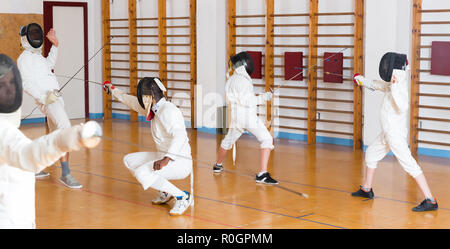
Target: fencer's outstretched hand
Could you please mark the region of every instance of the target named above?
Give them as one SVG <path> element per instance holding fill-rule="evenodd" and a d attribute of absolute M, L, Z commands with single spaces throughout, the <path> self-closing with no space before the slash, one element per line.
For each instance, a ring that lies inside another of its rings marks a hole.
<path fill-rule="evenodd" d="M 104 91 L 109 95 L 113 94 L 112 93 L 112 90 L 115 89 L 114 85 L 109 81 L 104 81 L 103 86 Z"/>
<path fill-rule="evenodd" d="M 353 81 L 356 85 L 361 86 L 363 85 L 364 76 L 361 75 L 357 73 L 355 75 L 354 73 Z"/>
<path fill-rule="evenodd" d="M 47 34 L 47 39 L 51 42 L 53 46 L 58 47 L 59 43 L 57 36 L 56 38 L 56 33 L 54 29 L 52 28 Z"/>
<path fill-rule="evenodd" d="M 58 93 L 55 91 L 48 91 L 47 96 L 45 102 L 46 105 L 54 103 L 56 100 L 57 102 L 58 97 Z"/>
<path fill-rule="evenodd" d="M 89 121 L 85 124 L 81 124 L 73 126 L 69 128 L 62 129 L 58 134 L 56 139 L 56 143 L 59 149 L 66 152 L 77 150 L 81 149 L 81 147 L 93 148 L 93 147 L 97 146 L 101 139 L 102 134 L 102 130 L 100 126 L 97 122 L 93 121 Z"/>
<path fill-rule="evenodd" d="M 162 159 L 154 162 L 154 169 L 155 171 L 158 170 L 162 169 L 163 167 L 167 166 L 170 160 L 170 158 L 169 157 L 165 157 Z"/>

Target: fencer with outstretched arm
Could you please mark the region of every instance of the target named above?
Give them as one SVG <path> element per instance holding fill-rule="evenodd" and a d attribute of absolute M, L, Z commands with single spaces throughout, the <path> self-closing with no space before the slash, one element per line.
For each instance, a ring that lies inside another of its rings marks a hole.
<path fill-rule="evenodd" d="M 380 118 L 382 131 L 377 137 L 369 146 L 365 154 L 366 171 L 365 178 L 359 190 L 353 193 L 353 196 L 369 198 L 373 198 L 372 182 L 377 165 L 391 150 L 405 171 L 414 178 L 425 196 L 425 200 L 411 210 L 416 211 L 428 211 L 437 209 L 438 205 L 430 190 L 424 175 L 420 167 L 412 156 L 407 141 L 407 121 L 409 113 L 408 84 L 407 70 L 408 66 L 406 55 L 391 52 L 385 54 L 381 60 L 379 70 L 380 76 L 384 81 L 376 80 L 371 80 L 359 75 L 354 76 L 355 83 L 367 88 L 384 92 L 383 100 L 380 111 Z"/>
<path fill-rule="evenodd" d="M 156 145 L 157 152 L 140 152 L 128 154 L 124 158 L 124 164 L 142 185 L 144 190 L 151 188 L 158 190 L 158 196 L 152 202 L 155 204 L 162 204 L 167 203 L 170 199 L 175 198 L 175 202 L 174 206 L 169 213 L 171 215 L 182 215 L 192 204 L 192 197 L 190 193 L 179 189 L 169 181 L 183 179 L 192 174 L 192 163 L 191 150 L 187 133 L 184 118 L 181 111 L 172 103 L 166 100 L 163 93 L 166 89 L 159 78 L 145 77 L 139 81 L 137 89 L 137 97 L 126 94 L 119 89 L 115 88 L 111 83 L 105 82 L 105 90 L 116 99 L 141 115 L 146 117 L 147 121 L 151 121 L 151 129 L 152 137 Z"/>
<path fill-rule="evenodd" d="M 85 124 L 58 130 L 34 140 L 29 139 L 18 129 L 21 121 L 22 85 L 20 74 L 14 62 L 7 55 L 0 54 L 0 228 L 35 228 L 35 174 L 50 166 L 66 153 L 84 147 L 94 147 L 99 143 L 102 132 L 100 126 L 93 120 Z"/>

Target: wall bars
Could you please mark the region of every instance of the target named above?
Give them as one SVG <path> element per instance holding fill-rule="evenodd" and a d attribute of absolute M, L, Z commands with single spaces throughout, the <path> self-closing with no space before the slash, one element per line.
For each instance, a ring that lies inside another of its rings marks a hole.
<path fill-rule="evenodd" d="M 275 12 L 275 7 L 279 0 L 261 0 L 261 4 L 266 7 L 258 13 L 246 13 L 238 7 L 249 3 L 239 0 L 227 0 L 227 21 L 228 25 L 227 60 L 235 53 L 243 51 L 261 51 L 263 55 L 262 68 L 262 79 L 254 79 L 255 92 L 260 93 L 270 89 L 279 90 L 279 95 L 260 109 L 259 115 L 264 116 L 267 121 L 267 126 L 279 134 L 286 133 L 305 132 L 308 144 L 315 144 L 317 139 L 324 139 L 321 134 L 333 134 L 334 136 L 352 138 L 354 150 L 362 148 L 362 89 L 353 85 L 352 79 L 353 73 L 363 74 L 363 26 L 364 0 L 350 0 L 349 11 L 319 12 L 319 0 L 309 0 L 309 8 L 297 2 L 290 8 L 278 8 L 280 13 Z M 325 52 L 330 52 L 333 56 L 338 53 L 343 53 L 343 83 L 339 84 L 324 82 L 322 77 L 328 72 L 324 72 L 324 60 Z M 303 80 L 285 80 L 284 59 L 287 52 L 303 52 Z M 320 0 L 321 3 L 328 0 Z"/>
<path fill-rule="evenodd" d="M 105 48 L 103 59 L 104 67 L 103 72 L 104 80 L 109 80 L 116 86 L 120 88 L 135 96 L 138 81 L 144 77 L 160 77 L 167 88 L 167 95 L 181 110 L 187 121 L 193 126 L 195 118 L 194 92 L 197 78 L 196 72 L 196 0 L 169 1 L 163 0 L 157 0 L 142 2 L 137 0 L 119 1 L 102 0 L 103 34 L 103 42 L 111 41 Z M 104 94 L 104 115 L 106 119 L 113 118 L 113 111 L 116 116 L 129 114 L 131 121 L 138 121 L 138 114 L 114 100 L 108 95 Z M 114 3 L 123 8 L 128 7 L 128 17 L 114 18 L 110 16 L 116 13 L 111 10 Z M 140 4 L 141 8 L 137 8 L 136 4 Z M 169 17 L 167 13 L 174 13 Z"/>

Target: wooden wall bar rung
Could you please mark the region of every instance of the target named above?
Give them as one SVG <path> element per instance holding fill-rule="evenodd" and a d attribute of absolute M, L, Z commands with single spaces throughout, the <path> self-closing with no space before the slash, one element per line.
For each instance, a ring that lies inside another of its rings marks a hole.
<path fill-rule="evenodd" d="M 354 34 L 317 34 L 316 37 L 354 37 Z"/>
<path fill-rule="evenodd" d="M 444 110 L 450 110 L 450 107 L 439 106 L 423 105 L 421 105 L 417 106 L 420 108 L 429 109 Z"/>
<path fill-rule="evenodd" d="M 140 21 L 151 21 L 149 20 L 154 21 L 158 20 L 158 18 L 156 17 L 154 18 L 136 18 L 133 20 Z"/>
<path fill-rule="evenodd" d="M 316 15 L 321 16 L 339 15 L 353 15 L 356 13 L 352 12 L 331 12 L 327 13 L 321 12 L 323 13 L 316 13 Z"/>
<path fill-rule="evenodd" d="M 158 26 L 137 26 L 136 29 L 158 29 Z"/>
<path fill-rule="evenodd" d="M 320 122 L 333 123 L 340 124 L 353 125 L 353 122 L 349 121 L 344 121 L 334 120 L 320 119 L 316 119 L 316 122 Z"/>
<path fill-rule="evenodd" d="M 190 90 L 191 89 L 181 88 L 167 88 L 167 90 L 178 91 L 184 91 L 189 92 Z"/>
<path fill-rule="evenodd" d="M 159 70 L 157 69 L 139 69 L 138 67 L 137 71 L 148 72 L 159 72 Z"/>
<path fill-rule="evenodd" d="M 164 61 L 165 64 L 184 64 L 188 65 L 191 63 L 189 62 L 175 61 Z"/>
<path fill-rule="evenodd" d="M 129 62 L 129 60 L 123 60 L 111 59 L 106 60 L 109 62 Z"/>
<path fill-rule="evenodd" d="M 144 55 L 157 55 L 160 53 L 156 52 L 137 52 L 137 54 Z"/>
<path fill-rule="evenodd" d="M 291 96 L 278 96 L 278 98 L 283 99 L 289 99 L 304 100 L 308 100 L 308 99 L 307 97 Z"/>
<path fill-rule="evenodd" d="M 450 122 L 450 119 L 439 118 L 427 117 L 422 117 L 418 116 L 420 117 L 416 117 L 416 119 L 421 120 L 437 121 L 438 122 Z"/>
<path fill-rule="evenodd" d="M 167 43 L 169 44 L 164 44 L 164 46 L 190 46 L 190 44 L 188 43 L 179 44 L 175 43 Z"/>
<path fill-rule="evenodd" d="M 108 45 L 113 46 L 129 46 L 129 44 L 127 43 L 111 43 Z"/>
<path fill-rule="evenodd" d="M 178 70 L 165 70 L 165 72 L 172 73 L 185 73 L 190 74 L 191 72 L 192 71 Z"/>
<path fill-rule="evenodd" d="M 113 35 L 109 36 L 109 38 L 113 37 L 114 38 L 126 38 L 130 36 L 128 35 Z"/>
<path fill-rule="evenodd" d="M 314 47 L 321 48 L 352 48 L 355 46 L 353 45 L 317 45 Z"/>
<path fill-rule="evenodd" d="M 434 24 L 432 25 L 439 24 L 437 25 L 442 24 L 450 24 L 450 21 L 426 21 L 424 22 L 420 22 L 421 25 L 427 25 Z"/>
<path fill-rule="evenodd" d="M 141 63 L 153 63 L 158 64 L 159 62 L 160 61 L 156 61 L 144 60 L 137 60 L 134 62 Z"/>
<path fill-rule="evenodd" d="M 230 17 L 234 18 L 263 18 L 267 15 L 261 14 L 263 15 L 234 15 Z"/>
<path fill-rule="evenodd" d="M 188 20 L 191 18 L 188 16 L 185 16 L 181 17 L 163 17 L 163 19 L 168 20 L 178 20 L 185 19 L 183 20 Z"/>
<path fill-rule="evenodd" d="M 319 129 L 315 129 L 315 132 L 324 133 L 328 133 L 335 134 L 344 135 L 353 136 L 353 133 L 349 132 L 343 132 L 335 131 L 327 130 Z"/>
<path fill-rule="evenodd" d="M 111 70 L 125 71 L 129 71 L 129 68 L 108 68 Z"/>
<path fill-rule="evenodd" d="M 274 24 L 273 27 L 307 27 L 310 25 L 308 24 Z"/>
<path fill-rule="evenodd" d="M 309 37 L 309 34 L 275 34 L 273 35 L 271 36 L 273 37 Z"/>
<path fill-rule="evenodd" d="M 320 91 L 330 91 L 345 92 L 349 92 L 353 93 L 353 89 L 348 89 L 332 88 L 319 88 L 318 86 L 317 90 Z"/>
<path fill-rule="evenodd" d="M 159 36 L 157 35 L 137 35 L 134 37 L 139 37 L 146 38 L 144 37 L 151 38 L 156 38 Z"/>
<path fill-rule="evenodd" d="M 191 80 L 189 79 L 166 79 L 166 81 L 177 82 L 191 82 Z"/>
<path fill-rule="evenodd" d="M 322 112 L 337 113 L 348 114 L 352 114 L 352 115 L 354 114 L 353 111 L 338 110 L 328 109 L 322 109 L 321 108 L 317 109 L 318 112 Z"/>
<path fill-rule="evenodd" d="M 421 13 L 435 13 L 446 12 L 450 12 L 450 9 L 431 9 L 425 10 L 421 9 L 420 12 Z"/>
<path fill-rule="evenodd" d="M 169 53 L 165 53 L 163 54 L 170 55 L 190 55 L 190 53 L 175 52 L 167 52 Z"/>
<path fill-rule="evenodd" d="M 418 131 L 432 133 L 448 134 L 450 134 L 450 131 L 438 130 L 432 129 L 428 129 L 418 128 Z"/>
<path fill-rule="evenodd" d="M 295 45 L 291 45 L 279 44 L 275 44 L 271 46 L 273 47 L 277 47 L 292 48 L 307 48 L 310 46 L 308 45 L 300 45 L 302 44 Z"/>
<path fill-rule="evenodd" d="M 450 83 L 438 82 L 429 82 L 419 81 L 418 84 L 423 85 L 439 85 L 446 86 L 450 86 Z"/>
<path fill-rule="evenodd" d="M 265 47 L 265 45 L 261 44 L 234 44 L 231 46 L 236 47 Z"/>
<path fill-rule="evenodd" d="M 346 100 L 338 99 L 322 98 L 316 98 L 318 101 L 331 102 L 349 103 L 353 103 L 353 100 Z"/>
<path fill-rule="evenodd" d="M 233 27 L 236 28 L 243 28 L 258 27 L 265 27 L 265 24 L 254 24 L 240 25 L 234 24 Z"/>
<path fill-rule="evenodd" d="M 309 109 L 307 107 L 303 107 L 289 106 L 284 106 L 280 105 L 282 106 L 273 106 L 276 108 L 288 109 L 299 110 L 303 110 L 305 111 Z"/>
<path fill-rule="evenodd" d="M 423 33 L 419 35 L 422 36 L 437 36 L 439 37 L 450 36 L 450 33 Z"/>
<path fill-rule="evenodd" d="M 160 44 L 156 43 L 137 43 L 137 46 L 156 46 L 156 47 Z"/>
<path fill-rule="evenodd" d="M 419 93 L 418 95 L 422 97 L 429 97 L 444 98 L 450 98 L 450 95 L 443 94 L 439 94 L 423 93 Z"/>
<path fill-rule="evenodd" d="M 446 146 L 450 146 L 450 143 L 437 142 L 431 141 L 421 140 L 417 140 L 415 141 L 419 143 L 430 144 L 437 145 Z"/>
<path fill-rule="evenodd" d="M 316 25 L 318 26 L 354 26 L 354 23 L 320 23 L 318 24 Z"/>
<path fill-rule="evenodd" d="M 244 35 L 234 35 L 234 37 L 265 37 L 265 35 L 263 34 L 248 34 Z"/>
<path fill-rule="evenodd" d="M 298 120 L 307 121 L 307 117 L 300 117 L 288 116 L 280 115 L 276 117 L 282 119 L 287 119 Z"/>
<path fill-rule="evenodd" d="M 286 129 L 300 130 L 307 131 L 307 128 L 296 127 L 283 125 L 276 125 L 275 127 Z"/>
<path fill-rule="evenodd" d="M 111 51 L 110 54 L 129 54 L 129 52 L 123 52 L 115 51 Z"/>
<path fill-rule="evenodd" d="M 190 35 L 188 34 L 179 34 L 175 35 L 165 35 L 165 37 L 190 37 Z"/>
<path fill-rule="evenodd" d="M 118 18 L 116 19 L 106 19 L 106 21 L 128 21 L 128 18 Z"/>
<path fill-rule="evenodd" d="M 171 28 L 175 29 L 182 28 L 190 28 L 190 26 L 188 25 L 167 25 L 169 26 L 165 26 L 165 28 Z"/>
<path fill-rule="evenodd" d="M 110 29 L 129 29 L 129 27 L 127 26 L 125 27 L 110 27 Z"/>
<path fill-rule="evenodd" d="M 270 16 L 275 17 L 301 17 L 301 16 L 305 17 L 309 17 L 311 15 L 308 13 L 295 13 L 291 14 L 274 14 Z"/>

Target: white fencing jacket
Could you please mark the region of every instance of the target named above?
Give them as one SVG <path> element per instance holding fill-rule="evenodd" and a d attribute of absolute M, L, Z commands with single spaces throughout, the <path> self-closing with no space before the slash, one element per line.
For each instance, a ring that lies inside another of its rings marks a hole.
<path fill-rule="evenodd" d="M 35 173 L 39 172 L 56 162 L 66 152 L 58 141 L 63 138 L 58 136 L 59 131 L 57 131 L 32 141 L 28 138 L 17 128 L 7 122 L 0 121 L 0 228 L 35 228 Z"/>
<path fill-rule="evenodd" d="M 402 70 L 394 70 L 393 75 L 400 81 L 395 84 L 377 80 L 369 81 L 371 80 L 365 80 L 363 86 L 379 90 L 385 93 L 380 111 L 380 119 L 383 133 L 387 135 L 407 137 L 407 123 L 409 104 L 408 89 L 407 82 L 406 71 Z"/>
<path fill-rule="evenodd" d="M 48 92 L 59 88 L 59 84 L 52 70 L 55 66 L 58 52 L 58 47 L 52 46 L 47 58 L 43 57 L 39 50 L 34 50 L 25 45 L 25 49 L 17 59 L 18 67 L 22 78 L 24 91 L 33 97 L 38 102 L 41 104 L 45 104 L 46 97 Z"/>
<path fill-rule="evenodd" d="M 151 126 L 152 136 L 156 144 L 157 151 L 173 160 L 177 160 L 177 158 L 181 158 L 189 160 L 192 160 L 191 153 L 191 149 L 189 143 L 189 139 L 187 135 L 185 123 L 182 113 L 173 103 L 169 102 L 163 98 L 157 103 L 158 109 L 154 117 L 151 122 Z M 112 95 L 121 102 L 141 115 L 146 116 L 147 114 L 145 110 L 140 105 L 136 97 L 124 93 L 118 89 L 112 89 Z"/>
<path fill-rule="evenodd" d="M 239 128 L 256 127 L 257 111 L 257 105 L 264 104 L 265 100 L 263 94 L 257 96 L 255 95 L 251 78 L 246 71 L 245 66 L 241 66 L 236 68 L 233 74 L 227 81 L 225 86 L 225 90 L 226 98 L 227 102 L 231 108 L 231 119 L 230 128 Z"/>

